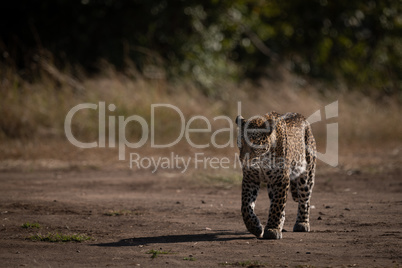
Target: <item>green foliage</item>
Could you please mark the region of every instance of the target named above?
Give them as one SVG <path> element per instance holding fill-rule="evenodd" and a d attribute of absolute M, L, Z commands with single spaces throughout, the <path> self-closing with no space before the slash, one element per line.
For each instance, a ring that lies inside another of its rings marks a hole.
<path fill-rule="evenodd" d="M 23 224 L 22 223 L 21 227 L 26 229 L 31 228 L 40 228 L 40 224 L 38 223 L 31 223 L 27 222 Z"/>
<path fill-rule="evenodd" d="M 8 16 L 0 16 L 1 54 L 5 62 L 19 70 L 25 70 L 19 73 L 26 76 L 40 68 L 42 58 L 51 56 L 43 54 L 44 49 L 50 51 L 56 64 L 79 64 L 89 71 L 96 71 L 102 67 L 94 63 L 99 59 L 105 59 L 120 69 L 133 66 L 150 79 L 189 77 L 201 87 L 207 96 L 218 96 L 222 90 L 219 82 L 230 80 L 234 81 L 246 77 L 257 77 L 268 74 L 267 69 L 276 67 L 278 63 L 285 63 L 293 71 L 305 76 L 332 81 L 341 79 L 353 87 L 369 86 L 390 93 L 402 90 L 402 6 L 400 1 L 391 0 L 353 1 L 303 0 L 279 1 L 240 0 L 228 1 L 211 0 L 207 1 L 192 0 L 188 1 L 170 0 L 144 1 L 44 0 L 39 4 L 33 1 L 26 0 L 16 2 L 8 1 L 2 11 Z M 9 17 L 18 18 L 19 23 L 10 23 Z"/>
<path fill-rule="evenodd" d="M 84 241 L 92 239 L 91 238 L 91 237 L 84 235 L 79 234 L 67 235 L 62 234 L 58 233 L 48 233 L 47 235 L 43 235 L 39 234 L 28 237 L 29 240 L 34 241 L 54 242 L 80 242 Z"/>
<path fill-rule="evenodd" d="M 171 254 L 171 251 L 156 250 L 152 249 L 146 252 L 148 254 L 152 254 L 151 257 L 152 259 L 156 258 L 161 254 Z"/>

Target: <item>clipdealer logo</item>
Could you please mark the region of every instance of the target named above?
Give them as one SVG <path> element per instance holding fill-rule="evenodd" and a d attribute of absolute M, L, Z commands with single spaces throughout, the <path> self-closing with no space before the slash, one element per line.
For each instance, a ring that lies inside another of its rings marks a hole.
<path fill-rule="evenodd" d="M 83 149 L 94 148 L 118 148 L 118 159 L 123 161 L 126 160 L 126 148 L 140 148 L 150 141 L 150 146 L 155 149 L 172 147 L 185 138 L 187 143 L 194 148 L 201 149 L 211 147 L 217 148 L 234 147 L 235 143 L 234 131 L 236 131 L 232 119 L 225 115 L 216 116 L 211 120 L 221 122 L 224 127 L 212 132 L 211 121 L 206 117 L 202 115 L 197 115 L 190 118 L 186 122 L 184 114 L 178 107 L 171 104 L 150 104 L 150 111 L 151 116 L 149 124 L 141 115 L 133 115 L 126 117 L 119 115 L 109 115 L 116 110 L 116 105 L 110 104 L 106 107 L 106 102 L 99 102 L 98 104 L 92 103 L 87 103 L 79 104 L 70 109 L 66 116 L 64 124 L 65 134 L 69 142 L 75 146 Z M 207 157 L 202 153 L 195 153 L 194 156 L 181 156 L 172 152 L 169 157 L 143 157 L 138 153 L 129 153 L 129 166 L 138 168 L 149 169 L 154 173 L 159 169 L 174 169 L 181 170 L 182 174 L 192 165 L 196 168 L 211 168 L 215 169 L 224 168 L 236 168 L 240 163 L 238 153 L 233 158 L 225 157 Z M 72 129 L 72 123 L 75 116 L 79 116 L 79 112 L 88 109 L 98 111 L 98 141 L 86 142 L 79 141 L 73 134 Z M 158 144 L 155 139 L 155 127 L 156 111 L 162 112 L 166 112 L 167 109 L 178 114 L 180 121 L 178 124 L 180 130 L 179 134 L 174 141 L 166 144 Z M 338 123 L 328 123 L 326 126 L 326 152 L 317 152 L 317 158 L 333 167 L 338 166 Z M 338 100 L 325 106 L 325 120 L 321 115 L 321 110 L 318 110 L 307 118 L 308 122 L 311 124 L 338 117 Z M 135 142 L 128 141 L 126 135 L 126 129 L 129 123 L 139 123 L 141 130 L 141 138 Z M 191 133 L 211 133 L 210 142 L 203 144 L 198 144 L 193 141 L 190 136 Z M 229 133 L 228 140 L 223 144 L 218 144 L 216 137 L 219 133 Z M 206 124 L 206 128 L 192 128 L 194 121 L 201 121 Z M 238 114 L 241 114 L 241 102 L 238 102 Z M 106 139 L 106 122 L 108 125 L 108 139 Z"/>

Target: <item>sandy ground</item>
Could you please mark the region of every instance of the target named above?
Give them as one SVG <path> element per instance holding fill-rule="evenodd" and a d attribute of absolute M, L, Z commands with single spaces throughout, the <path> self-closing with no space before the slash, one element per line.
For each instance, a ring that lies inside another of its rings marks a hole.
<path fill-rule="evenodd" d="M 240 184 L 236 182 L 215 182 L 211 180 L 199 180 L 194 171 L 183 174 L 173 171 L 152 173 L 148 170 L 98 170 L 69 168 L 59 169 L 25 170 L 5 169 L 0 174 L 0 267 L 34 266 L 45 267 L 70 266 L 129 266 L 154 267 L 400 267 L 402 262 L 402 184 L 399 154 L 392 168 L 351 170 L 343 168 L 319 170 L 312 198 L 311 233 L 295 233 L 291 232 L 296 216 L 296 203 L 289 199 L 286 210 L 287 214 L 282 241 L 258 240 L 247 232 L 240 216 Z M 54 242 L 30 241 L 29 236 L 48 233 L 83 234 L 92 237 L 87 242 Z M 257 213 L 265 223 L 269 203 L 266 191 L 262 190 L 257 203 Z M 22 223 L 35 222 L 40 223 L 40 228 L 21 228 Z M 170 254 L 160 254 L 153 258 L 149 250 L 160 250 Z M 112 211 L 123 215 L 109 216 Z"/>

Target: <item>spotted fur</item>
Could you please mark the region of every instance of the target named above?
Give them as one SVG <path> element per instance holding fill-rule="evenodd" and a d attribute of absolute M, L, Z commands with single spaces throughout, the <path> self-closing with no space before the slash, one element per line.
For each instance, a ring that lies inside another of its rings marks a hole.
<path fill-rule="evenodd" d="M 310 125 L 302 115 L 295 113 L 279 114 L 274 111 L 263 116 L 254 117 L 245 121 L 241 115 L 236 118 L 236 122 L 239 128 L 238 146 L 243 167 L 242 196 L 242 216 L 247 229 L 258 238 L 275 239 L 281 239 L 283 226 L 285 219 L 285 208 L 289 187 L 294 201 L 298 202 L 298 213 L 296 222 L 293 229 L 294 232 L 309 232 L 310 228 L 309 222 L 310 200 L 314 183 L 316 160 L 316 146 Z M 268 221 L 265 227 L 261 224 L 259 218 L 254 214 L 254 209 L 261 183 L 266 183 L 271 204 L 270 204 Z"/>

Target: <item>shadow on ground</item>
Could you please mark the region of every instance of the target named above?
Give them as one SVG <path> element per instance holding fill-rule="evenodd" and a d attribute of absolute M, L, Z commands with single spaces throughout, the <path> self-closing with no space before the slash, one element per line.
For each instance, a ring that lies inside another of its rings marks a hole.
<path fill-rule="evenodd" d="M 177 243 L 192 242 L 201 242 L 205 241 L 209 242 L 214 241 L 220 241 L 243 240 L 248 240 L 257 239 L 246 232 L 228 232 L 222 231 L 220 232 L 204 234 L 196 234 L 174 235 L 169 235 L 150 237 L 141 237 L 135 238 L 123 239 L 117 242 L 105 243 L 93 244 L 93 246 L 110 247 L 116 247 L 135 246 L 151 244 Z"/>

